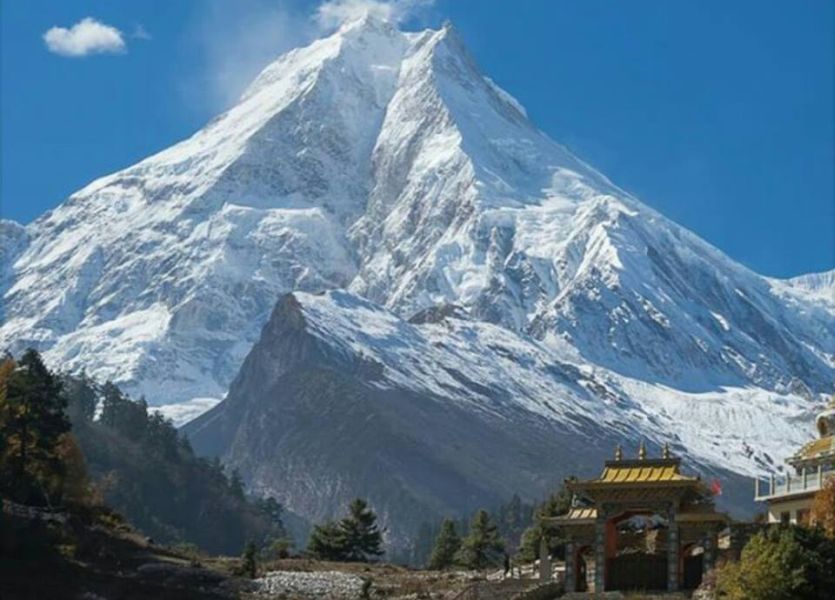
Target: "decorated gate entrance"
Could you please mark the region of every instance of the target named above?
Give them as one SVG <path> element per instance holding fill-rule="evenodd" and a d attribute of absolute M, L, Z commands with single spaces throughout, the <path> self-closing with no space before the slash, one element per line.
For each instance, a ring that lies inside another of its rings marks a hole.
<path fill-rule="evenodd" d="M 636 460 L 625 460 L 619 447 L 613 460 L 607 461 L 599 478 L 590 480 L 572 480 L 565 482 L 573 494 L 572 507 L 567 515 L 547 520 L 549 528 L 560 531 L 566 539 L 566 591 L 644 590 L 649 591 L 693 589 L 712 566 L 718 532 L 728 523 L 727 516 L 714 510 L 711 493 L 699 478 L 681 475 L 680 459 L 672 456 L 667 446 L 660 458 L 649 459 L 642 443 Z M 580 555 L 589 548 L 593 549 L 593 575 L 589 576 L 589 556 Z"/>

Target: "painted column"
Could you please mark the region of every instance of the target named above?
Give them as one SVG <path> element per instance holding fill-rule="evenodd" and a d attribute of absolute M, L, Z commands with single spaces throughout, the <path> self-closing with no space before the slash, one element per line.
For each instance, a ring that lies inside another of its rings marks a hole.
<path fill-rule="evenodd" d="M 594 592 L 598 593 L 605 591 L 606 559 L 606 520 L 602 518 L 598 518 L 595 524 L 595 541 L 594 545 L 595 559 Z"/>
<path fill-rule="evenodd" d="M 565 550 L 565 579 L 564 584 L 566 592 L 575 592 L 577 584 L 575 578 L 576 573 L 575 556 L 576 547 L 573 542 L 569 541 L 566 545 Z"/>
<path fill-rule="evenodd" d="M 680 547 L 679 528 L 674 519 L 674 513 L 670 519 L 670 524 L 668 532 L 668 541 L 667 564 L 668 571 L 667 575 L 668 583 L 668 591 L 677 591 L 679 588 L 679 551 Z"/>
<path fill-rule="evenodd" d="M 550 581 L 551 577 L 551 564 L 548 545 L 545 534 L 543 535 L 540 542 L 539 555 L 540 553 L 539 572 L 539 577 L 540 581 Z"/>
<path fill-rule="evenodd" d="M 709 531 L 706 536 L 704 542 L 703 571 L 703 576 L 706 576 L 708 572 L 712 570 L 714 565 L 715 560 L 716 536 L 713 531 Z"/>

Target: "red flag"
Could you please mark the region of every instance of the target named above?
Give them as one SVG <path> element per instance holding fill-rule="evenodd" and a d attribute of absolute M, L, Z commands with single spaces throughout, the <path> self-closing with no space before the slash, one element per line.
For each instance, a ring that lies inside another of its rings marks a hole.
<path fill-rule="evenodd" d="M 711 484 L 710 488 L 712 495 L 717 496 L 722 494 L 722 485 L 718 479 L 714 479 Z"/>

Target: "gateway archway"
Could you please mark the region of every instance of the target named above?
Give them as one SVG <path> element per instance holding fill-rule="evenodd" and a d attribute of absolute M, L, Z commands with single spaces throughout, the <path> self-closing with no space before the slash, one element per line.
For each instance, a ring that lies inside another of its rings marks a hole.
<path fill-rule="evenodd" d="M 636 460 L 625 460 L 619 447 L 614 460 L 606 461 L 603 471 L 598 479 L 565 482 L 573 494 L 572 508 L 567 515 L 547 520 L 552 527 L 559 528 L 568 541 L 566 548 L 566 591 L 667 590 L 693 589 L 706 571 L 712 568 L 718 532 L 729 522 L 727 516 L 714 510 L 711 493 L 699 478 L 681 475 L 680 459 L 671 455 L 667 446 L 661 458 L 648 458 L 642 443 Z M 589 559 L 581 555 L 581 549 L 593 547 L 593 575 L 589 574 Z"/>

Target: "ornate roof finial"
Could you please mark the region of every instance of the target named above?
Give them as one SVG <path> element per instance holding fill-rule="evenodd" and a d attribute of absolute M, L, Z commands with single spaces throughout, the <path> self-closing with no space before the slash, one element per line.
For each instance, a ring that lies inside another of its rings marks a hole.
<path fill-rule="evenodd" d="M 616 447 L 615 452 L 615 460 L 620 461 L 623 459 L 623 452 L 622 448 L 620 444 L 619 443 Z"/>
<path fill-rule="evenodd" d="M 665 442 L 662 457 L 665 459 L 670 459 L 671 457 L 671 453 L 670 449 L 669 444 L 668 442 Z"/>
<path fill-rule="evenodd" d="M 647 453 L 646 447 L 643 440 L 641 440 L 639 447 L 638 457 L 641 461 L 642 460 L 646 459 Z"/>

